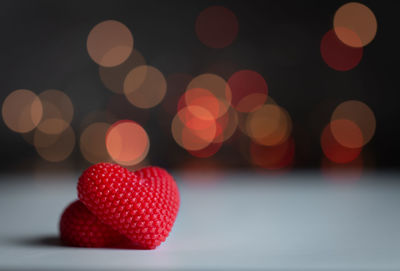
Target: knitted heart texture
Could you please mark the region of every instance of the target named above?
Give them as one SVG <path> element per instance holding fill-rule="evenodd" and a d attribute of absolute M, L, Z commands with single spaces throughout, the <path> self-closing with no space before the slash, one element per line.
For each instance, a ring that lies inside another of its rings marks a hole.
<path fill-rule="evenodd" d="M 133 172 L 116 164 L 106 163 L 100 163 L 90 167 L 83 172 L 78 182 L 78 200 L 70 204 L 64 211 L 60 220 L 60 235 L 63 243 L 70 246 L 89 247 L 111 247 L 145 249 L 153 249 L 160 245 L 168 237 L 176 218 L 180 204 L 179 190 L 173 178 L 166 170 L 151 166 Z"/>

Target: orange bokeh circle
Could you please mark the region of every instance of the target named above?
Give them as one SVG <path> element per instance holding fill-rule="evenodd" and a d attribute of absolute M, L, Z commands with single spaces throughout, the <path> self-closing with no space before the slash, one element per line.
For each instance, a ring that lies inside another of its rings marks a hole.
<path fill-rule="evenodd" d="M 360 62 L 362 58 L 363 52 L 363 47 L 357 48 L 348 46 L 338 39 L 338 38 L 333 30 L 329 30 L 322 38 L 320 46 L 320 50 L 322 58 L 327 65 L 333 69 L 339 71 L 347 71 L 352 69 L 356 67 Z"/>
<path fill-rule="evenodd" d="M 351 2 L 343 5 L 337 10 L 334 16 L 333 24 L 335 32 L 338 38 L 344 43 L 349 46 L 354 47 L 362 47 L 370 43 L 374 38 L 376 34 L 377 30 L 377 21 L 375 16 L 373 12 L 366 6 L 360 3 L 355 2 Z"/>
<path fill-rule="evenodd" d="M 228 86 L 232 94 L 232 99 L 231 103 L 234 108 L 240 112 L 250 112 L 255 110 L 262 106 L 266 102 L 268 95 L 268 87 L 266 82 L 262 76 L 258 73 L 254 71 L 248 70 L 242 70 L 233 74 L 228 80 L 227 88 Z"/>
<path fill-rule="evenodd" d="M 150 145 L 149 138 L 146 132 L 141 125 L 133 121 L 129 120 L 122 120 L 113 124 L 108 130 L 105 138 L 106 146 L 108 153 L 114 161 L 120 164 L 127 166 L 135 165 L 141 162 L 147 156 L 149 149 Z"/>
<path fill-rule="evenodd" d="M 213 142 L 217 134 L 218 127 L 216 122 L 214 118 L 210 112 L 204 108 L 197 106 L 188 106 L 180 110 L 175 116 L 172 122 L 171 129 L 172 134 L 175 141 L 182 147 L 187 150 L 197 151 L 203 149 Z"/>
<path fill-rule="evenodd" d="M 324 129 L 321 135 L 321 147 L 326 157 L 333 162 L 338 163 L 347 163 L 352 161 L 360 155 L 362 148 L 349 148 L 342 145 L 336 140 L 332 133 L 332 128 L 331 130 L 332 123 L 337 121 L 333 121 L 327 125 Z"/>
<path fill-rule="evenodd" d="M 20 89 L 14 91 L 7 96 L 3 103 L 2 108 L 2 116 L 4 121 L 8 128 L 16 132 L 22 133 L 26 133 L 32 130 L 37 127 L 41 120 L 43 115 L 43 107 L 42 103 L 40 99 L 36 94 L 29 90 L 24 89 Z"/>
<path fill-rule="evenodd" d="M 371 108 L 363 102 L 355 100 L 349 100 L 344 102 L 343 102 L 337 106 L 332 114 L 331 121 L 340 120 L 347 120 L 355 124 L 359 129 L 362 135 L 363 141 L 358 143 L 359 147 L 361 147 L 368 143 L 373 137 L 375 133 L 376 127 L 376 120 L 375 115 Z M 339 129 L 332 129 L 333 134 L 340 143 L 340 133 Z M 353 141 L 353 147 L 357 147 L 357 144 L 355 146 Z M 356 130 L 353 134 L 358 132 Z M 346 145 L 346 143 L 343 144 Z"/>
<path fill-rule="evenodd" d="M 88 36 L 87 41 L 87 50 L 92 60 L 101 66 L 107 67 L 111 67 L 119 65 L 125 61 L 130 55 L 133 49 L 133 36 L 129 29 L 123 23 L 113 20 L 108 20 L 100 23 L 93 27 Z"/>

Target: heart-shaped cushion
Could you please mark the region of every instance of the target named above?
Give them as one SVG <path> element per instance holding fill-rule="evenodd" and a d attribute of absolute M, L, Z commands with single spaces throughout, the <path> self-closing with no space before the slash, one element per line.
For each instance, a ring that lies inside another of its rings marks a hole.
<path fill-rule="evenodd" d="M 178 212 L 180 201 L 178 188 L 172 176 L 162 169 L 155 167 L 149 167 L 133 172 L 118 165 L 107 163 L 100 163 L 89 168 L 83 173 L 79 179 L 78 186 L 78 196 L 80 200 L 100 221 L 131 240 L 135 244 L 142 248 L 152 249 L 161 244 L 165 240 L 172 228 Z"/>

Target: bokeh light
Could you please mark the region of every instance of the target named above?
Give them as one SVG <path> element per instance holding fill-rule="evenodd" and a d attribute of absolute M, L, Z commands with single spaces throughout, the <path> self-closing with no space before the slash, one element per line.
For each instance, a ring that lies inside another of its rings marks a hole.
<path fill-rule="evenodd" d="M 241 132 L 245 135 L 250 136 L 248 132 L 248 119 L 251 114 L 251 112 L 242 112 L 235 110 L 237 114 L 238 120 L 238 127 Z M 266 103 L 257 108 L 260 108 L 265 105 L 277 105 L 276 101 L 270 96 L 269 95 Z"/>
<path fill-rule="evenodd" d="M 72 152 L 74 148 L 75 144 L 75 134 L 73 130 L 69 125 L 65 123 L 66 127 L 60 134 L 49 134 L 41 131 L 43 129 L 39 129 L 41 124 L 39 124 L 38 129 L 35 130 L 34 139 L 34 144 L 35 148 L 40 156 L 44 159 L 51 162 L 59 162 L 64 160 L 68 158 Z"/>
<path fill-rule="evenodd" d="M 89 163 L 95 164 L 101 162 L 105 162 L 110 160 L 106 147 L 106 134 L 110 126 L 110 124 L 102 122 L 97 122 L 88 126 L 82 133 L 80 137 L 80 149 L 83 156 Z"/>
<path fill-rule="evenodd" d="M 210 112 L 216 111 L 214 115 L 216 118 L 221 116 L 226 113 L 231 103 L 232 97 L 231 89 L 225 80 L 221 77 L 217 75 L 213 74 L 204 74 L 194 77 L 187 87 L 187 91 L 185 95 L 185 100 L 187 105 L 191 105 L 195 99 L 201 99 L 201 96 L 210 98 L 211 95 L 217 99 L 218 105 L 215 105 L 215 108 L 209 108 Z M 201 89 L 206 90 L 210 93 L 197 93 L 192 89 Z M 207 107 L 207 102 L 204 102 L 203 105 Z"/>
<path fill-rule="evenodd" d="M 45 133 L 41 130 L 43 129 L 35 129 L 33 132 L 33 145 L 37 148 L 43 148 L 48 147 L 55 143 L 58 139 L 60 136 L 60 134 L 51 134 Z M 67 123 L 63 123 L 65 124 L 67 128 L 69 127 Z M 43 123 L 41 123 L 37 126 L 39 126 L 43 125 Z"/>
<path fill-rule="evenodd" d="M 105 140 L 108 153 L 114 161 L 122 165 L 129 166 L 135 165 L 141 162 L 147 155 L 149 150 L 150 144 L 148 135 L 141 125 L 133 121 L 127 120 L 122 120 L 113 124 L 107 131 Z"/>
<path fill-rule="evenodd" d="M 266 169 L 275 170 L 282 169 L 291 166 L 294 160 L 295 148 L 294 141 L 292 138 L 288 138 L 287 140 L 278 145 L 270 146 L 265 146 L 257 144 L 253 142 L 250 143 L 250 154 L 252 163 L 258 166 Z"/>
<path fill-rule="evenodd" d="M 224 142 L 234 134 L 238 126 L 251 140 L 250 148 L 246 143 L 245 149 L 253 164 L 268 169 L 276 169 L 289 166 L 293 162 L 294 152 L 294 141 L 292 137 L 292 120 L 287 110 L 275 103 L 268 95 L 268 86 L 263 76 L 255 71 L 227 68 L 227 80 L 216 74 L 212 74 L 208 68 L 213 61 L 204 63 L 206 72 L 195 77 L 188 74 L 174 74 L 167 79 L 175 85 L 176 100 L 173 107 L 166 104 L 172 115 L 178 109 L 171 126 L 172 136 L 177 143 L 195 157 L 206 158 L 213 156 L 220 150 Z M 87 38 L 87 48 L 90 58 L 99 65 L 99 75 L 104 86 L 120 96 L 126 103 L 115 102 L 115 95 L 107 100 L 108 110 L 101 116 L 91 117 L 81 123 L 80 148 L 83 157 L 91 163 L 111 160 L 126 166 L 137 166 L 146 158 L 150 146 L 149 137 L 142 125 L 146 124 L 139 115 L 149 118 L 150 114 L 139 110 L 154 107 L 162 102 L 167 93 L 167 81 L 161 71 L 147 64 L 142 54 L 135 50 L 133 35 L 125 24 L 109 19 L 94 26 Z M 31 140 L 40 155 L 48 161 L 62 161 L 72 153 L 75 142 L 75 134 L 71 127 L 74 111 L 71 100 L 64 92 L 57 90 L 46 90 L 38 96 L 28 90 L 18 90 L 10 94 L 4 102 L 2 109 L 3 120 L 10 129 L 24 134 L 27 141 Z M 323 60 L 333 69 L 341 71 L 350 70 L 358 65 L 363 55 L 363 47 L 371 42 L 376 35 L 377 23 L 374 13 L 363 4 L 353 2 L 341 6 L 335 13 L 332 29 L 323 36 L 320 49 Z M 331 117 L 331 121 L 321 134 L 321 147 L 329 164 L 341 167 L 359 160 L 362 149 L 374 136 L 376 125 L 375 115 L 367 105 L 358 101 L 347 101 L 337 106 Z M 221 6 L 212 6 L 202 11 L 196 19 L 195 30 L 200 41 L 210 48 L 223 48 L 230 45 L 237 37 L 239 27 L 237 18 L 231 10 Z M 133 118 L 142 124 L 132 121 L 117 121 L 121 116 L 108 116 L 110 110 Z M 125 110 L 126 106 L 138 110 L 135 115 Z M 216 71 L 225 69 L 224 65 L 217 61 Z M 55 156 L 54 150 L 60 153 Z"/>
<path fill-rule="evenodd" d="M 350 148 L 361 148 L 364 144 L 363 136 L 361 131 L 359 127 L 353 122 L 349 120 L 345 119 L 338 119 L 331 122 L 330 128 L 333 136 L 338 143 L 345 147 Z"/>
<path fill-rule="evenodd" d="M 338 120 L 334 120 L 325 127 L 321 135 L 321 147 L 326 157 L 333 162 L 338 163 L 347 163 L 352 161 L 360 155 L 362 148 L 349 148 L 344 146 L 337 142 L 334 136 L 333 137 L 331 126 L 335 126 L 335 122 Z"/>
<path fill-rule="evenodd" d="M 101 80 L 106 88 L 114 92 L 119 94 L 123 94 L 124 81 L 128 73 L 135 68 L 139 66 L 146 65 L 146 61 L 142 54 L 136 50 L 133 50 L 131 54 L 127 60 L 121 64 L 117 66 L 111 67 L 107 67 L 99 66 L 99 75 Z M 144 81 L 144 73 L 142 79 Z"/>
<path fill-rule="evenodd" d="M 182 147 L 187 150 L 192 150 L 197 151 L 206 148 L 209 144 L 213 142 L 217 132 L 217 124 L 213 116 L 209 111 L 202 107 L 196 106 L 189 106 L 181 109 L 175 116 L 172 122 L 171 129 L 174 140 Z"/>
<path fill-rule="evenodd" d="M 236 111 L 226 103 L 223 103 L 212 94 L 209 90 L 198 88 L 191 89 L 188 89 L 181 97 L 178 102 L 177 110 L 182 122 L 190 129 L 194 130 L 211 129 L 214 134 L 214 127 L 216 128 L 213 143 L 219 143 L 224 142 L 232 136 L 236 129 L 238 120 Z M 220 112 L 224 112 L 222 116 Z"/>
<path fill-rule="evenodd" d="M 220 110 L 224 110 L 226 112 L 225 108 L 219 101 L 211 92 L 206 89 L 198 88 L 193 88 L 195 89 L 190 89 L 185 92 L 181 97 L 178 102 L 177 109 L 178 111 L 187 106 L 202 107 L 211 113 L 214 118 L 220 117 Z M 223 109 L 219 108 L 224 107 Z"/>
<path fill-rule="evenodd" d="M 362 47 L 370 43 L 374 38 L 376 34 L 377 30 L 377 21 L 375 16 L 373 12 L 366 6 L 360 3 L 355 2 L 351 2 L 341 6 L 335 13 L 333 22 L 334 30 L 338 38 L 344 43 L 349 46 L 354 47 Z"/>
<path fill-rule="evenodd" d="M 334 111 L 331 118 L 332 121 L 339 120 L 348 120 L 352 122 L 357 125 L 359 129 L 362 134 L 363 141 L 359 143 L 361 147 L 368 143 L 373 137 L 375 133 L 376 127 L 376 119 L 374 113 L 369 106 L 364 103 L 360 101 L 354 100 L 350 100 L 342 103 L 337 106 Z M 335 129 L 335 127 L 331 127 L 333 135 L 338 142 L 345 146 L 343 135 L 341 135 L 341 129 Z M 350 142 L 347 142 L 347 146 L 349 146 Z"/>
<path fill-rule="evenodd" d="M 38 127 L 42 132 L 50 134 L 58 134 L 64 131 L 68 127 L 71 122 L 73 118 L 73 105 L 69 97 L 63 92 L 59 90 L 51 89 L 40 93 L 39 97 L 42 103 L 43 107 L 43 115 L 41 123 Z"/>
<path fill-rule="evenodd" d="M 182 108 L 184 109 L 179 110 L 177 114 L 183 123 L 189 128 L 195 130 L 200 130 L 205 129 L 211 126 L 215 125 L 215 119 L 211 112 L 206 108 L 199 106 L 195 105 L 191 105 L 189 106 Z"/>
<path fill-rule="evenodd" d="M 224 7 L 220 6 L 211 6 L 202 11 L 198 16 L 196 20 L 195 27 L 195 31 L 199 40 L 204 44 L 209 47 L 214 48 L 223 48 L 231 44 L 236 38 L 238 34 L 238 21 L 234 13 L 230 10 Z"/>
<path fill-rule="evenodd" d="M 258 73 L 254 71 L 248 70 L 242 70 L 233 74 L 228 80 L 227 88 L 229 88 L 232 94 L 232 99 L 231 103 L 233 107 L 237 110 L 241 112 L 250 112 L 255 110 L 260 107 L 266 102 L 268 95 L 268 87 L 266 82 L 262 76 Z"/>
<path fill-rule="evenodd" d="M 251 137 L 253 141 L 261 145 L 270 146 L 277 145 L 287 140 L 290 135 L 292 127 L 291 120 L 289 115 L 286 110 L 279 106 L 271 104 L 267 104 L 253 112 L 249 114 L 246 122 L 247 124 L 246 126 L 247 134 Z"/>
<path fill-rule="evenodd" d="M 352 69 L 358 65 L 362 58 L 363 52 L 363 47 L 357 48 L 348 46 L 338 39 L 338 38 L 333 30 L 329 30 L 323 37 L 321 41 L 320 47 L 321 55 L 324 61 L 327 65 L 333 69 L 340 71 L 347 71 Z"/>
<path fill-rule="evenodd" d="M 127 75 L 124 82 L 124 93 L 129 102 L 136 106 L 140 108 L 150 108 L 155 106 L 159 104 L 163 99 L 166 93 L 167 88 L 166 81 L 164 76 L 159 70 L 154 67 L 146 65 L 142 65 L 131 70 Z"/>
<path fill-rule="evenodd" d="M 90 32 L 87 39 L 87 50 L 92 60 L 101 66 L 107 67 L 111 67 L 119 65 L 128 59 L 133 49 L 133 37 L 131 31 L 123 23 L 113 20 L 107 20 L 96 25 Z"/>
<path fill-rule="evenodd" d="M 2 115 L 4 122 L 8 128 L 16 132 L 21 133 L 26 133 L 34 129 L 38 125 L 42 118 L 43 113 L 43 109 L 42 104 L 39 98 L 36 94 L 29 90 L 24 89 L 20 89 L 14 91 L 7 96 L 3 103 L 2 108 Z"/>
<path fill-rule="evenodd" d="M 231 110 L 228 114 L 230 107 L 227 103 L 222 102 L 218 99 L 208 90 L 199 88 L 194 89 L 190 89 L 185 92 L 180 99 L 178 103 L 178 113 L 183 108 L 188 109 L 179 113 L 180 117 L 183 117 L 187 114 L 183 114 L 183 112 L 187 112 L 191 115 L 196 114 L 199 119 L 203 119 L 206 125 L 209 126 L 211 122 L 217 125 L 216 137 L 215 138 L 217 141 L 214 142 L 219 142 L 223 141 L 231 136 L 234 131 L 230 130 L 225 130 L 225 128 L 235 129 L 237 127 L 233 127 L 235 119 L 229 119 L 233 114 Z M 195 124 L 197 127 L 192 126 L 191 129 L 202 129 L 201 124 L 198 120 Z M 182 119 L 187 125 L 191 124 Z M 232 126 L 227 127 L 229 123 Z M 211 115 L 207 114 L 211 112 Z"/>

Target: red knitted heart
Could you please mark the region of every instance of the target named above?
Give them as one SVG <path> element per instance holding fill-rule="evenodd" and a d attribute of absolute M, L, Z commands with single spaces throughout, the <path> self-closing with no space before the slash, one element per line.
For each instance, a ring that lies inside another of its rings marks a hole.
<path fill-rule="evenodd" d="M 171 230 L 177 215 L 180 201 L 178 188 L 173 178 L 165 170 L 155 167 L 148 167 L 135 172 L 132 172 L 118 165 L 106 163 L 101 163 L 88 168 L 79 179 L 78 186 L 78 196 L 81 201 L 100 221 L 131 240 L 140 247 L 144 248 L 153 249 L 162 243 L 166 238 Z"/>
<path fill-rule="evenodd" d="M 89 211 L 83 203 L 78 200 L 76 200 L 69 205 L 64 211 L 61 217 L 59 226 L 60 226 L 61 241 L 65 244 L 70 246 L 85 247 L 119 247 L 129 242 L 127 238 L 103 223 L 94 215 Z"/>

